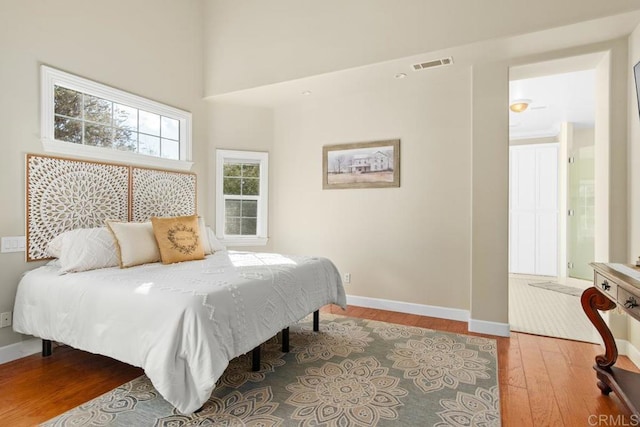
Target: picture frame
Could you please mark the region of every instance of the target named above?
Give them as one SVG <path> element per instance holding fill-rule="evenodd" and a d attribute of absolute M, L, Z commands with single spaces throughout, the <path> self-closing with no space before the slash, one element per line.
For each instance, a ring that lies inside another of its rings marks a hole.
<path fill-rule="evenodd" d="M 323 146 L 323 189 L 377 188 L 400 187 L 400 139 L 328 145 Z"/>

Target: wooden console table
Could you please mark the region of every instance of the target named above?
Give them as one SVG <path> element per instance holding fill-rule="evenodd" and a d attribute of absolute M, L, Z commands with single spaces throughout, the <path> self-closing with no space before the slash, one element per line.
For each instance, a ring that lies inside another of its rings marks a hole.
<path fill-rule="evenodd" d="M 610 310 L 618 306 L 635 319 L 640 320 L 640 281 L 630 275 L 613 268 L 612 264 L 596 263 L 589 264 L 594 270 L 594 286 L 584 291 L 581 297 L 582 307 L 588 317 L 600 334 L 605 344 L 605 354 L 596 356 L 594 368 L 598 379 L 597 385 L 603 394 L 608 395 L 612 390 L 634 415 L 640 415 L 640 374 L 628 371 L 614 366 L 618 356 L 618 352 L 614 337 L 598 311 Z M 640 269 L 627 265 L 632 270 L 640 273 Z"/>

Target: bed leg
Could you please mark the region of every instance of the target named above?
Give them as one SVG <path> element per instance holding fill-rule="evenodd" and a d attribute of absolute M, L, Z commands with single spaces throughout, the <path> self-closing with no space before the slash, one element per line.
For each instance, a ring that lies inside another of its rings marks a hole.
<path fill-rule="evenodd" d="M 252 371 L 259 371 L 260 369 L 260 345 L 257 345 L 252 351 Z"/>
<path fill-rule="evenodd" d="M 282 352 L 287 353 L 290 351 L 289 344 L 289 327 L 282 329 Z"/>
<path fill-rule="evenodd" d="M 313 314 L 313 330 L 314 332 L 318 332 L 319 330 L 319 310 L 315 310 Z"/>
<path fill-rule="evenodd" d="M 42 339 L 42 357 L 46 357 L 51 356 L 52 352 L 52 344 L 51 340 Z"/>

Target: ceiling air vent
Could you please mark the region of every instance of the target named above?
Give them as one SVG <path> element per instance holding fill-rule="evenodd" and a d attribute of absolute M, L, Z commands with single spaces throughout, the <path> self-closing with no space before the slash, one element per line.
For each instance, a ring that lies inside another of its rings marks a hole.
<path fill-rule="evenodd" d="M 448 57 L 439 59 L 411 65 L 414 71 L 416 71 L 443 66 L 449 65 L 453 64 L 453 57 Z"/>

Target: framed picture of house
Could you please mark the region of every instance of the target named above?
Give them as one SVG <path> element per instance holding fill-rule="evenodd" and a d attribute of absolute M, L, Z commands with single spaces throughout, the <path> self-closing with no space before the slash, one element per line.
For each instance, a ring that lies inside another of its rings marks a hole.
<path fill-rule="evenodd" d="M 364 142 L 323 146 L 323 189 L 369 188 L 400 187 L 400 139 L 392 140 L 369 142 Z"/>

